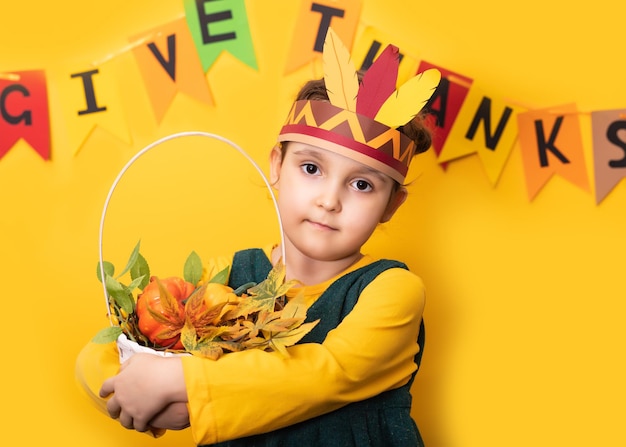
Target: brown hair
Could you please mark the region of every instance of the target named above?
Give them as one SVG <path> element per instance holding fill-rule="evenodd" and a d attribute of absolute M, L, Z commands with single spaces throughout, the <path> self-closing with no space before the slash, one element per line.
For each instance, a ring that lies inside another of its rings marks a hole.
<path fill-rule="evenodd" d="M 432 143 L 431 133 L 424 123 L 424 115 L 423 112 L 415 116 L 411 121 L 397 129 L 415 142 L 416 148 L 415 154 L 422 153 L 429 149 Z M 296 100 L 313 100 L 330 101 L 326 89 L 324 79 L 310 80 L 301 88 L 296 97 Z M 358 72 L 359 82 L 362 78 L 363 73 Z"/>

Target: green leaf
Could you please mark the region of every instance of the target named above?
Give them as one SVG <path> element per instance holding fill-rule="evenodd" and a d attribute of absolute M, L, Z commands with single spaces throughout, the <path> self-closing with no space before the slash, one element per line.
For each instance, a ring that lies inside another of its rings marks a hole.
<path fill-rule="evenodd" d="M 203 268 L 201 259 L 198 254 L 193 250 L 188 257 L 184 265 L 184 270 L 183 275 L 184 279 L 192 284 L 196 285 L 200 280 L 202 276 Z"/>
<path fill-rule="evenodd" d="M 103 264 L 105 275 L 113 276 L 114 272 L 114 265 L 108 261 L 104 261 Z M 101 271 L 101 267 L 100 262 L 98 262 L 97 267 L 97 275 L 98 281 L 102 282 Z"/>
<path fill-rule="evenodd" d="M 106 275 L 105 281 L 106 289 L 110 296 L 112 296 L 116 304 L 126 312 L 129 314 L 134 311 L 134 300 L 130 294 L 127 288 L 123 286 L 120 282 L 110 276 Z"/>
<path fill-rule="evenodd" d="M 101 330 L 93 337 L 92 342 L 100 344 L 104 344 L 108 343 L 113 342 L 122 334 L 122 329 L 118 326 L 111 326 Z"/>
<path fill-rule="evenodd" d="M 124 269 L 117 277 L 118 278 L 122 276 L 131 269 L 136 262 L 138 258 L 139 255 L 140 241 L 138 241 L 132 252 L 126 265 Z"/>
<path fill-rule="evenodd" d="M 140 277 L 144 277 L 141 283 L 135 286 L 142 290 L 148 285 L 150 276 L 150 269 L 148 264 L 145 258 L 139 253 L 138 254 L 136 261 L 130 269 L 131 279 L 135 279 Z"/>
<path fill-rule="evenodd" d="M 141 276 L 136 278 L 128 285 L 127 290 L 127 291 L 131 292 L 142 284 L 146 278 L 143 276 Z"/>
<path fill-rule="evenodd" d="M 229 273 L 230 267 L 228 266 L 222 270 L 215 275 L 215 276 L 208 281 L 211 283 L 217 283 L 225 285 L 227 284 L 229 276 Z"/>

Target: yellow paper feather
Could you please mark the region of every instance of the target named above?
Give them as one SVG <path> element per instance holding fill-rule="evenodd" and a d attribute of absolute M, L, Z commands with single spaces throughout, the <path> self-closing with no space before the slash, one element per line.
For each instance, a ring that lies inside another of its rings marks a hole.
<path fill-rule="evenodd" d="M 351 60 L 349 52 L 332 28 L 329 28 L 325 39 L 323 55 L 324 76 L 326 88 L 332 105 L 351 111 L 356 111 L 356 99 L 359 87 L 357 75 L 354 65 Z"/>
<path fill-rule="evenodd" d="M 441 77 L 441 73 L 436 69 L 428 69 L 421 73 L 410 79 L 397 89 L 389 97 L 383 104 L 376 115 L 375 120 L 394 128 L 404 125 L 413 119 L 421 110 L 426 104 L 439 84 Z"/>

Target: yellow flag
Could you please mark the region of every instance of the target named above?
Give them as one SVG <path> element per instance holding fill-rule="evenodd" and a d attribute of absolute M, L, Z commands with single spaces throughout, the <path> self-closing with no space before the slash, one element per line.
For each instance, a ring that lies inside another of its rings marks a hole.
<path fill-rule="evenodd" d="M 68 70 L 69 74 L 58 77 L 58 87 L 64 99 L 60 102 L 66 122 L 65 128 L 68 133 L 68 139 L 75 155 L 79 152 L 94 129 L 98 127 L 114 135 L 126 143 L 130 145 L 131 139 L 119 84 L 119 80 L 123 79 L 117 58 L 97 66 L 87 63 L 83 66 Z"/>
<path fill-rule="evenodd" d="M 439 156 L 439 162 L 445 162 L 476 153 L 479 157 L 489 179 L 493 186 L 496 185 L 512 150 L 518 134 L 516 115 L 526 110 L 501 98 L 485 94 L 482 90 L 472 85 Z"/>

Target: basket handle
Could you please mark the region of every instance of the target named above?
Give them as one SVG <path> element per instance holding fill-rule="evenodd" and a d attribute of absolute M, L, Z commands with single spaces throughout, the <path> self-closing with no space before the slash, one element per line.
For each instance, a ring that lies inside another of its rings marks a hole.
<path fill-rule="evenodd" d="M 109 191 L 105 201 L 101 217 L 99 231 L 99 251 L 100 271 L 105 299 L 107 314 L 110 320 L 111 314 L 108 295 L 106 290 L 103 255 L 103 231 L 105 218 L 111 197 L 117 185 L 124 174 L 136 160 L 144 154 L 162 143 L 178 138 L 190 136 L 197 136 L 210 138 L 221 141 L 235 149 L 243 155 L 254 167 L 260 175 L 269 191 L 277 215 L 280 232 L 282 256 L 283 263 L 286 265 L 285 247 L 282 220 L 275 195 L 268 180 L 259 166 L 242 148 L 227 138 L 211 133 L 199 131 L 188 131 L 169 135 L 158 140 L 144 147 L 130 159 L 118 174 Z"/>

